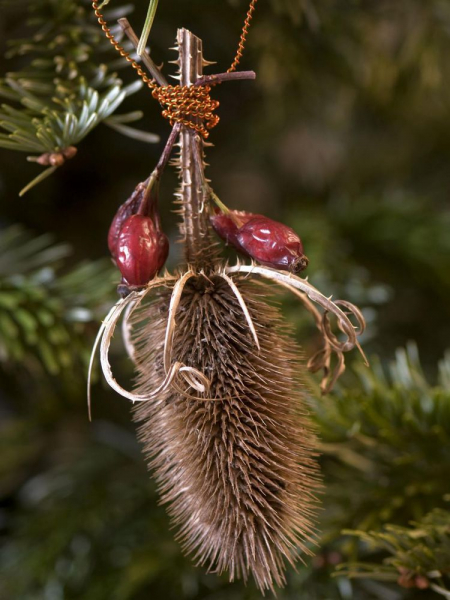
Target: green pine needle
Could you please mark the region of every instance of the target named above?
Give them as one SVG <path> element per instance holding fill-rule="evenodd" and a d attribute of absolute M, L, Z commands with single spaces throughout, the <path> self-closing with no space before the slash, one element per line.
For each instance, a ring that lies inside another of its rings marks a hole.
<path fill-rule="evenodd" d="M 140 57 L 145 51 L 146 47 L 153 23 L 158 5 L 158 0 L 150 0 L 146 18 L 141 36 L 139 42 L 137 49 L 137 53 Z"/>
<path fill-rule="evenodd" d="M 54 166 L 46 169 L 42 172 L 25 186 L 19 193 L 20 197 L 24 196 L 28 191 L 40 183 L 55 172 L 58 167 Z"/>

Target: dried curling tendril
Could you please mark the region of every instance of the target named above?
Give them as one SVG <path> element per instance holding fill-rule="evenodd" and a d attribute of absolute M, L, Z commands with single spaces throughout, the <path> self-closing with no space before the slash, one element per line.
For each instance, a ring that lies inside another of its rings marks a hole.
<path fill-rule="evenodd" d="M 349 302 L 342 300 L 333 301 L 325 296 L 306 280 L 291 274 L 286 274 L 271 268 L 254 265 L 238 265 L 226 268 L 226 273 L 237 273 L 258 274 L 293 292 L 302 302 L 307 310 L 311 313 L 322 336 L 323 344 L 322 348 L 311 357 L 307 364 L 309 371 L 314 373 L 323 370 L 323 377 L 320 385 L 322 393 L 329 393 L 345 369 L 344 353 L 357 347 L 368 367 L 368 362 L 357 338 L 365 331 L 365 320 L 360 310 Z M 347 336 L 346 340 L 340 342 L 332 330 L 329 316 L 330 312 L 336 316 L 339 330 Z M 332 354 L 336 354 L 337 362 L 333 370 L 331 366 Z M 348 316 L 352 316 L 356 319 L 357 325 L 356 329 Z M 323 314 L 317 309 L 314 302 L 324 309 Z"/>
<path fill-rule="evenodd" d="M 202 401 L 217 401 L 218 398 L 209 397 L 210 382 L 205 374 L 172 358 L 174 336 L 176 329 L 176 316 L 185 285 L 193 277 L 206 276 L 203 272 L 197 273 L 191 269 L 179 276 L 166 275 L 150 282 L 143 290 L 131 292 L 126 298 L 120 299 L 107 315 L 98 333 L 93 349 L 89 366 L 88 387 L 88 403 L 90 415 L 91 398 L 90 393 L 92 369 L 96 351 L 99 345 L 102 371 L 108 384 L 122 396 L 135 402 L 145 402 L 153 399 L 159 394 L 170 387 L 187 399 Z M 220 267 L 215 274 L 226 281 L 239 303 L 256 347 L 260 349 L 259 341 L 250 313 L 238 288 L 230 275 L 235 274 L 260 275 L 291 291 L 300 299 L 307 310 L 312 314 L 323 340 L 323 347 L 310 358 L 307 366 L 312 373 L 322 369 L 324 374 L 321 383 L 321 389 L 324 394 L 329 392 L 345 369 L 344 353 L 357 348 L 363 357 L 367 366 L 368 362 L 357 338 L 365 331 L 365 320 L 359 309 L 349 302 L 342 300 L 333 301 L 325 296 L 305 279 L 255 264 L 249 265 L 238 264 L 232 267 Z M 132 360 L 136 354 L 132 340 L 130 320 L 133 313 L 152 289 L 173 284 L 168 311 L 163 353 L 164 379 L 161 384 L 150 393 L 142 395 L 125 390 L 114 378 L 109 360 L 109 349 L 117 324 L 124 314 L 122 329 L 124 342 L 128 354 Z M 347 337 L 341 342 L 332 330 L 329 315 L 336 316 L 338 329 Z M 334 369 L 330 366 L 333 354 L 338 358 Z M 355 317 L 357 324 L 356 328 L 351 321 L 350 316 Z M 187 384 L 188 390 L 181 388 L 180 382 Z M 316 308 L 315 303 L 323 309 L 323 314 Z M 202 396 L 194 396 L 189 390 L 196 392 Z"/>
<path fill-rule="evenodd" d="M 176 327 L 176 314 L 184 288 L 189 279 L 203 273 L 196 273 L 192 270 L 188 270 L 178 278 L 167 274 L 163 277 L 153 280 L 142 291 L 133 291 L 125 298 L 121 298 L 108 313 L 99 330 L 92 350 L 88 373 L 87 394 L 89 417 L 91 417 L 91 391 L 92 370 L 97 349 L 100 345 L 100 359 L 102 371 L 109 386 L 122 396 L 134 402 L 141 402 L 151 400 L 170 387 L 186 398 L 201 401 L 214 401 L 218 399 L 208 396 L 210 385 L 209 379 L 199 370 L 177 361 L 172 361 L 173 340 Z M 150 394 L 140 395 L 125 389 L 115 380 L 109 360 L 109 351 L 112 339 L 119 320 L 123 314 L 122 333 L 125 347 L 130 358 L 134 359 L 135 349 L 132 341 L 130 321 L 132 315 L 150 291 L 158 287 L 162 287 L 174 282 L 173 288 L 170 300 L 163 353 L 165 378 L 161 384 Z M 217 274 L 227 282 L 238 301 L 250 330 L 255 344 L 259 351 L 260 346 L 254 325 L 247 307 L 243 298 L 232 279 L 222 272 Z M 188 385 L 188 391 L 180 387 L 179 379 Z M 189 390 L 193 390 L 204 396 L 193 396 Z"/>
<path fill-rule="evenodd" d="M 152 289 L 163 286 L 177 278 L 170 276 L 153 280 L 146 288 L 138 292 L 132 292 L 125 298 L 120 299 L 108 313 L 99 330 L 92 351 L 88 371 L 87 396 L 89 416 L 91 418 L 91 391 L 92 370 L 97 349 L 100 345 L 100 361 L 103 374 L 109 386 L 122 396 L 134 402 L 141 402 L 150 400 L 171 386 L 184 394 L 183 390 L 179 389 L 175 379 L 180 376 L 192 388 L 198 392 L 204 393 L 209 391 L 209 381 L 201 372 L 178 361 L 165 365 L 165 377 L 162 383 L 150 394 L 140 395 L 126 390 L 115 380 L 109 360 L 109 352 L 111 341 L 120 318 L 125 311 L 124 327 L 126 332 L 125 341 L 128 353 L 133 355 L 134 349 L 128 331 L 127 325 L 133 312 Z M 172 321 L 169 317 L 167 325 L 168 332 L 172 327 Z"/>

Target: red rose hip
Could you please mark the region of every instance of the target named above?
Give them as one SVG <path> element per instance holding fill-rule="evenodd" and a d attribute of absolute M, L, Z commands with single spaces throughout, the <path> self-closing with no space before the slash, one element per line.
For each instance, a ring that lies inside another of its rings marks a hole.
<path fill-rule="evenodd" d="M 132 215 L 125 220 L 120 231 L 116 244 L 116 257 L 117 265 L 124 279 L 124 283 L 129 285 L 140 286 L 146 285 L 153 278 L 164 265 L 168 255 L 169 247 L 168 240 L 164 233 L 156 229 L 151 218 L 141 215 Z"/>
<path fill-rule="evenodd" d="M 236 240 L 240 247 L 253 259 L 266 266 L 295 273 L 299 273 L 307 267 L 308 260 L 304 253 L 301 239 L 290 227 L 262 216 L 256 216 L 250 219 L 237 231 Z"/>
<path fill-rule="evenodd" d="M 237 239 L 238 230 L 251 219 L 258 217 L 262 217 L 262 215 L 233 210 L 228 214 L 221 212 L 217 212 L 209 218 L 213 228 L 219 237 L 239 251 L 245 254 L 247 254 L 241 247 Z M 235 223 L 239 221 L 239 226 Z"/>

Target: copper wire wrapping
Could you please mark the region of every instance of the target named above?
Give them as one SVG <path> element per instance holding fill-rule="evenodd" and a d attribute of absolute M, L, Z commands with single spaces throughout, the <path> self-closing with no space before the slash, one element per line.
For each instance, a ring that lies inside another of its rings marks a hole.
<path fill-rule="evenodd" d="M 216 126 L 220 119 L 214 112 L 219 107 L 219 102 L 210 97 L 211 85 L 185 86 L 159 86 L 156 81 L 148 76 L 141 67 L 120 44 L 116 39 L 100 11 L 98 1 L 93 1 L 92 6 L 99 23 L 106 37 L 121 56 L 130 63 L 144 83 L 152 90 L 152 96 L 159 101 L 163 109 L 162 114 L 164 118 L 168 119 L 172 126 L 177 122 L 196 131 L 206 139 L 209 135 L 208 130 Z M 252 0 L 250 4 L 242 30 L 236 55 L 231 66 L 227 72 L 234 72 L 240 61 L 246 43 L 246 39 L 257 0 Z"/>
<path fill-rule="evenodd" d="M 212 112 L 219 106 L 219 102 L 210 97 L 211 86 L 207 85 L 203 86 L 181 86 L 172 86 L 156 87 L 152 92 L 153 97 L 157 99 L 164 108 L 162 113 L 163 117 L 167 118 L 172 126 L 178 122 L 196 131 L 206 139 L 209 134 L 207 130 L 216 126 L 221 119 Z M 198 122 L 191 120 L 198 119 Z"/>

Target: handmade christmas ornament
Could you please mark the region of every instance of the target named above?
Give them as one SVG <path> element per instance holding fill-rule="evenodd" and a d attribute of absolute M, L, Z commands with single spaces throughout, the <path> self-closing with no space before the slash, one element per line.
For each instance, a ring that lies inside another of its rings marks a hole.
<path fill-rule="evenodd" d="M 229 210 L 216 196 L 204 175 L 205 138 L 218 119 L 214 112 L 219 103 L 211 99 L 212 84 L 234 79 L 254 78 L 253 72 L 236 73 L 255 3 L 251 1 L 235 61 L 226 74 L 203 76 L 202 41 L 184 28 L 178 31 L 177 44 L 180 85 L 170 87 L 145 51 L 142 57 L 150 76 L 125 52 L 111 33 L 95 1 L 92 5 L 106 34 L 122 56 L 129 60 L 160 102 L 173 128 L 157 167 L 118 210 L 109 233 L 109 248 L 123 278 L 119 287 L 122 297 L 104 319 L 95 343 L 90 368 L 98 345 L 104 376 L 111 387 L 134 404 L 134 418 L 139 426 L 139 436 L 155 479 L 184 551 L 192 556 L 197 564 L 217 573 L 228 571 L 230 580 L 253 576 L 261 592 L 285 584 L 285 564 L 293 565 L 300 554 L 311 554 L 315 538 L 316 493 L 319 487 L 316 438 L 306 408 L 306 383 L 304 359 L 278 309 L 271 300 L 275 292 L 269 281 L 293 292 L 315 319 L 324 345 L 306 364 L 311 371 L 323 370 L 322 391 L 328 391 L 344 369 L 344 353 L 359 347 L 357 339 L 365 327 L 361 312 L 349 302 L 328 299 L 306 280 L 295 275 L 308 265 L 300 238 L 291 228 L 262 216 Z M 185 260 L 176 272 L 158 275 L 166 259 L 168 247 L 157 212 L 157 189 L 175 142 L 179 145 L 178 167 L 181 186 L 175 195 L 180 216 Z M 125 347 L 137 370 L 134 390 L 125 390 L 114 378 L 108 358 L 111 339 L 121 317 Z M 244 255 L 253 258 L 250 264 L 229 265 L 222 259 L 216 232 Z M 138 42 L 127 21 L 121 20 L 121 27 L 136 47 Z M 332 328 L 329 316 L 333 314 L 344 339 L 339 340 Z"/>

